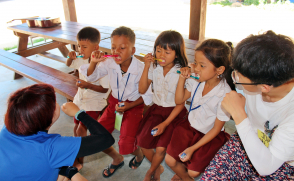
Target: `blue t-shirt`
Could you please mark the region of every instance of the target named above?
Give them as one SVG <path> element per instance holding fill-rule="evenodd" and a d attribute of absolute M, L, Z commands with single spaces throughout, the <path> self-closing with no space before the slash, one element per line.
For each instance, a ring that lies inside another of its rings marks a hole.
<path fill-rule="evenodd" d="M 41 131 L 36 134 L 28 136 L 19 136 L 9 132 L 4 125 L 4 127 L 0 132 L 0 175 L 1 181 L 9 181 L 7 180 L 20 181 L 42 181 L 56 181 L 58 176 L 59 169 L 57 168 L 64 166 L 72 166 L 77 155 L 80 148 L 81 142 L 81 137 L 63 137 L 58 134 L 49 134 L 45 132 Z"/>

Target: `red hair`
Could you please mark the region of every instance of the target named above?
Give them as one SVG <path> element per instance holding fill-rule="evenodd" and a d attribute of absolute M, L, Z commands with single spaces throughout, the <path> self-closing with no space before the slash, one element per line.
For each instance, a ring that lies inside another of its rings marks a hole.
<path fill-rule="evenodd" d="M 10 96 L 8 102 L 8 106 L 7 111 L 5 117 L 5 125 L 8 131 L 17 135 L 30 135 L 35 134 L 39 131 L 43 131 L 51 125 L 56 106 L 56 98 L 54 89 L 51 85 L 45 84 L 34 84 L 34 85 L 18 90 Z"/>

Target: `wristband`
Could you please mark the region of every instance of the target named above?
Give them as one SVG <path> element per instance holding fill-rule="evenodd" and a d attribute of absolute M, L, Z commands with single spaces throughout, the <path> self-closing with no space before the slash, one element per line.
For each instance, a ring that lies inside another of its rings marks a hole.
<path fill-rule="evenodd" d="M 86 111 L 82 109 L 78 111 L 75 115 L 75 119 L 78 120 L 79 120 L 78 117 L 78 116 L 81 112 L 85 112 Z"/>
<path fill-rule="evenodd" d="M 62 166 L 59 172 L 59 174 L 64 176 L 70 179 L 77 173 L 79 172 L 77 168 L 72 166 L 64 166 L 63 168 Z"/>

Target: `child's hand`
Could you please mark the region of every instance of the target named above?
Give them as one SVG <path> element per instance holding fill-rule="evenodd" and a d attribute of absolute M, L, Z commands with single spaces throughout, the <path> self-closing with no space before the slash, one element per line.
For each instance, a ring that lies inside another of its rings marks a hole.
<path fill-rule="evenodd" d="M 108 57 L 102 57 L 105 55 L 104 52 L 103 52 L 96 50 L 97 51 L 93 51 L 91 55 L 91 62 L 93 62 L 97 63 L 105 61 L 107 58 Z"/>
<path fill-rule="evenodd" d="M 76 52 L 75 51 L 71 51 L 71 53 L 70 51 L 68 55 L 70 59 L 75 60 L 76 58 Z"/>
<path fill-rule="evenodd" d="M 68 103 L 64 103 L 61 107 L 62 111 L 69 116 L 73 117 L 73 115 L 74 117 L 76 113 L 80 110 L 77 105 L 76 105 L 72 102 L 66 102 Z"/>
<path fill-rule="evenodd" d="M 157 134 L 152 135 L 154 136 L 158 136 L 162 134 L 165 130 L 167 126 L 163 121 L 162 123 L 161 123 L 152 129 L 153 130 L 154 129 L 158 129 L 156 133 Z"/>
<path fill-rule="evenodd" d="M 181 77 L 185 78 L 189 78 L 191 74 L 191 68 L 187 67 L 183 67 L 180 69 L 181 73 Z"/>
<path fill-rule="evenodd" d="M 236 125 L 240 124 L 246 117 L 247 119 L 247 115 L 245 111 L 245 104 L 246 100 L 244 96 L 242 94 L 235 92 L 237 91 L 232 91 L 228 93 L 227 93 L 223 100 L 221 104 L 226 111 L 231 114 L 234 120 Z"/>
<path fill-rule="evenodd" d="M 88 88 L 89 83 L 80 79 L 77 79 L 76 81 L 76 85 L 81 88 Z"/>
<path fill-rule="evenodd" d="M 190 147 L 188 147 L 188 148 L 183 151 L 183 152 L 179 154 L 179 157 L 182 162 L 186 162 L 190 160 L 194 152 L 194 150 Z M 183 159 L 181 156 L 184 152 L 186 155 Z"/>
<path fill-rule="evenodd" d="M 128 110 L 129 108 L 130 110 L 130 103 L 126 102 L 122 102 L 124 103 L 124 106 L 123 107 L 119 107 L 117 103 L 115 106 L 115 108 L 117 112 L 121 112 L 122 113 Z"/>
<path fill-rule="evenodd" d="M 155 62 L 153 55 L 152 57 L 152 53 L 147 53 L 149 54 L 145 55 L 144 60 L 145 66 L 150 66 L 151 62 L 154 63 L 154 60 Z"/>

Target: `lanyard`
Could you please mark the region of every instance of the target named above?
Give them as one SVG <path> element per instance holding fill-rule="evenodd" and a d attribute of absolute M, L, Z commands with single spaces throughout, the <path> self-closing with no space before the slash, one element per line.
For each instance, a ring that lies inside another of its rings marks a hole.
<path fill-rule="evenodd" d="M 200 82 L 197 86 L 197 87 L 193 95 L 192 99 L 189 110 L 189 113 L 194 110 L 199 108 L 201 105 L 195 106 L 197 107 L 192 108 L 194 97 L 197 91 L 200 84 Z"/>
<path fill-rule="evenodd" d="M 122 94 L 121 99 L 119 97 L 119 87 L 118 74 L 117 75 L 117 81 L 118 95 L 118 102 L 121 102 L 124 94 L 125 89 L 127 85 L 129 78 L 130 74 L 129 72 L 128 76 L 125 87 Z"/>

